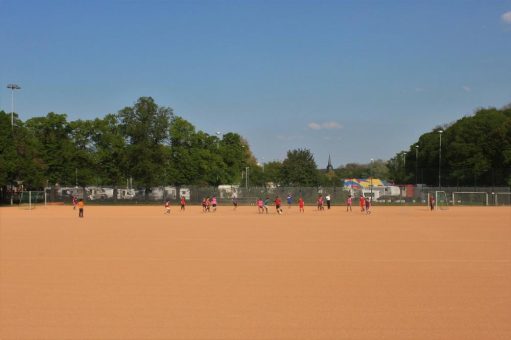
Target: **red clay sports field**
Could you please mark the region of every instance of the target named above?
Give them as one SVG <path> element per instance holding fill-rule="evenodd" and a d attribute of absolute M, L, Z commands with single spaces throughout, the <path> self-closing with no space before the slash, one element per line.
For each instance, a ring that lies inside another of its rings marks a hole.
<path fill-rule="evenodd" d="M 320 213 L 309 207 L 301 216 L 295 206 L 282 214 L 259 215 L 255 207 L 220 207 L 216 213 L 203 214 L 200 207 L 191 206 L 182 214 L 174 207 L 169 217 L 160 206 L 129 207 L 86 206 L 84 220 L 68 206 L 53 206 L 29 211 L 8 207 L 0 208 L 0 339 L 511 339 L 511 209 L 507 207 L 452 207 L 448 210 L 430 212 L 424 207 L 374 207 L 372 216 L 361 215 L 357 210 L 347 214 L 342 206 Z"/>

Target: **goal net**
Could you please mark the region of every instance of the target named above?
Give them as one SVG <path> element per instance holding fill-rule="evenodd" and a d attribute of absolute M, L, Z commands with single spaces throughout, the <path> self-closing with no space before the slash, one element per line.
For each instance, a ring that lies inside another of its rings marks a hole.
<path fill-rule="evenodd" d="M 496 192 L 495 194 L 494 192 L 494 197 L 495 205 L 511 205 L 511 192 Z"/>
<path fill-rule="evenodd" d="M 448 208 L 449 201 L 448 200 L 447 195 L 445 191 L 435 191 L 435 205 L 436 209 L 445 210 L 449 209 Z"/>
<path fill-rule="evenodd" d="M 43 191 L 25 191 L 20 193 L 19 206 L 21 208 L 29 210 L 34 209 L 38 206 L 45 205 L 46 205 L 45 192 Z"/>
<path fill-rule="evenodd" d="M 484 192 L 452 192 L 452 205 L 488 205 L 488 193 Z"/>

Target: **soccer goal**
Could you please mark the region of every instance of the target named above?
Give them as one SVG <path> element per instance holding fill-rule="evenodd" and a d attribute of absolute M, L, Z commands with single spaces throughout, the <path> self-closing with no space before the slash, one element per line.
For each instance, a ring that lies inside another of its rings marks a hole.
<path fill-rule="evenodd" d="M 44 191 L 25 191 L 20 193 L 19 206 L 20 208 L 30 210 L 34 209 L 38 206 L 45 205 L 46 207 L 46 195 Z"/>
<path fill-rule="evenodd" d="M 488 193 L 484 192 L 452 192 L 452 205 L 488 205 Z"/>
<path fill-rule="evenodd" d="M 444 191 L 435 191 L 435 205 L 436 209 L 445 210 L 449 209 L 448 208 L 449 203 L 446 192 Z"/>
<path fill-rule="evenodd" d="M 494 193 L 494 199 L 495 205 L 511 205 L 511 192 L 498 192 Z"/>

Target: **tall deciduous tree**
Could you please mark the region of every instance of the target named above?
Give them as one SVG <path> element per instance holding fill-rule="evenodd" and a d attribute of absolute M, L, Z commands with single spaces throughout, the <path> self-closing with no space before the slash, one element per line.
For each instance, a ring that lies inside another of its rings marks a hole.
<path fill-rule="evenodd" d="M 75 147 L 73 141 L 70 136 L 71 132 L 71 128 L 68 122 L 66 114 L 58 114 L 51 112 L 45 117 L 38 117 L 30 119 L 25 124 L 38 141 L 37 147 L 39 153 L 47 168 L 46 176 L 49 184 L 64 183 L 74 183 L 76 166 L 75 161 Z"/>
<path fill-rule="evenodd" d="M 281 173 L 282 175 L 282 181 L 284 185 L 314 186 L 319 184 L 319 181 L 317 167 L 313 156 L 310 150 L 306 149 L 297 149 L 288 151 L 287 158 L 283 161 Z"/>
<path fill-rule="evenodd" d="M 0 110 L 0 187 L 15 184 L 14 181 L 21 180 L 26 188 L 42 187 L 45 183 L 45 178 L 44 173 L 46 169 L 44 161 L 41 158 L 37 146 L 37 140 L 19 119 L 15 114 L 15 127 L 11 127 L 10 115 Z"/>
<path fill-rule="evenodd" d="M 103 119 L 98 118 L 94 120 L 93 124 L 94 128 L 94 132 L 92 138 L 94 148 L 97 167 L 101 180 L 101 184 L 112 185 L 117 186 L 125 183 L 129 177 L 129 173 L 127 165 L 126 140 L 122 132 L 116 115 L 108 114 Z"/>
<path fill-rule="evenodd" d="M 149 187 L 162 185 L 164 181 L 165 165 L 165 149 L 164 144 L 168 142 L 168 132 L 173 113 L 171 108 L 163 107 L 159 107 L 151 97 L 142 97 L 131 107 L 127 107 L 123 109 L 118 113 L 123 131 L 127 139 L 128 144 L 127 149 L 128 171 L 138 183 L 146 188 L 146 193 Z"/>

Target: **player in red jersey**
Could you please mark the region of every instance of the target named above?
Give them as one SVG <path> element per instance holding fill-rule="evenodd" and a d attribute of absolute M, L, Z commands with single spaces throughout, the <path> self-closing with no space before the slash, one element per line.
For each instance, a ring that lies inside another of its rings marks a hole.
<path fill-rule="evenodd" d="M 317 203 L 317 207 L 318 211 L 323 211 L 324 209 L 324 204 L 323 206 L 324 202 L 323 197 L 321 194 L 318 196 Z"/>
<path fill-rule="evenodd" d="M 346 202 L 347 205 L 346 206 L 347 210 L 346 208 L 347 213 L 349 210 L 351 213 L 352 209 L 352 197 L 353 196 L 349 195 Z"/>
<path fill-rule="evenodd" d="M 276 210 L 278 214 L 281 214 L 283 211 L 281 207 L 281 200 L 278 195 L 274 201 L 276 208 Z"/>
<path fill-rule="evenodd" d="M 186 200 L 184 196 L 181 196 L 180 204 L 181 206 L 181 211 L 184 211 L 185 209 L 186 204 Z"/>
<path fill-rule="evenodd" d="M 304 201 L 302 197 L 300 195 L 299 201 L 298 199 L 299 206 L 299 210 L 300 212 L 304 212 Z"/>

